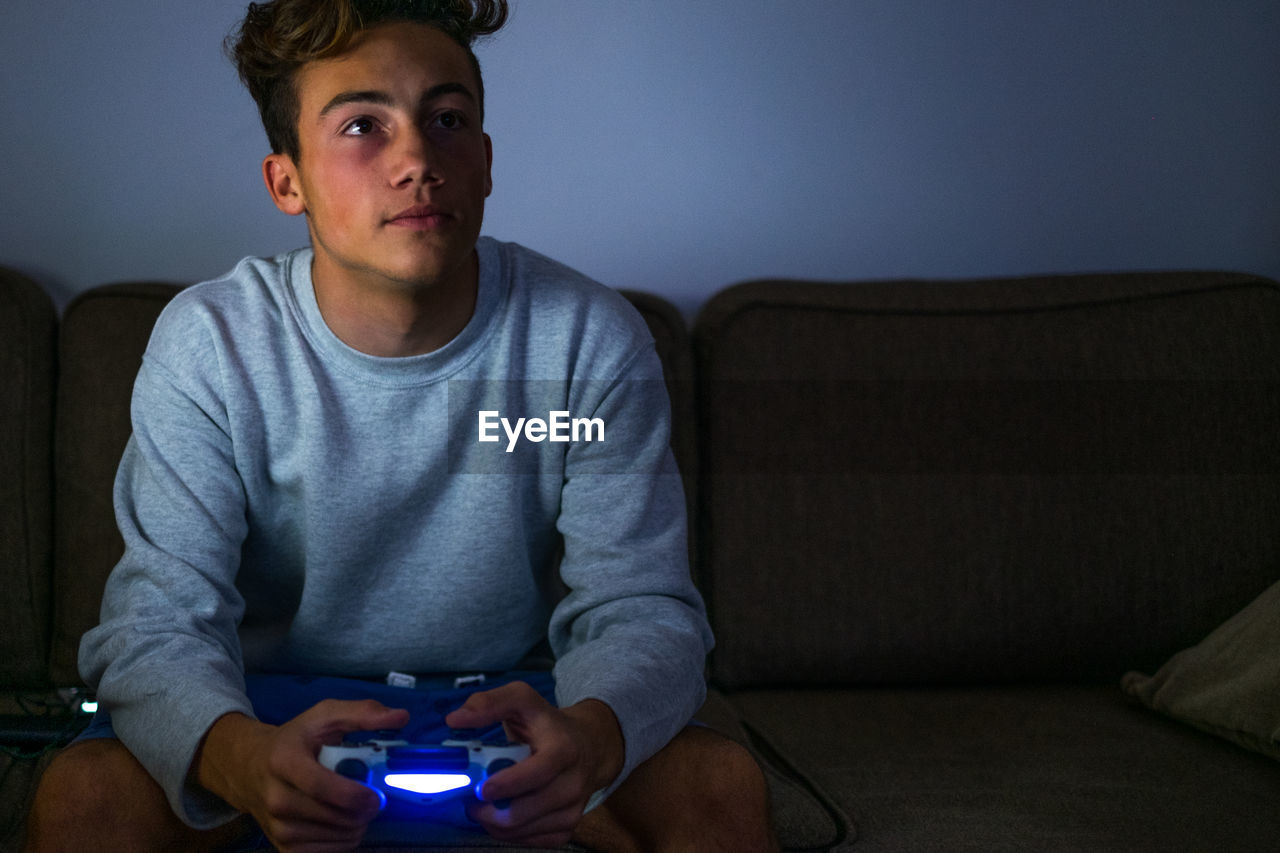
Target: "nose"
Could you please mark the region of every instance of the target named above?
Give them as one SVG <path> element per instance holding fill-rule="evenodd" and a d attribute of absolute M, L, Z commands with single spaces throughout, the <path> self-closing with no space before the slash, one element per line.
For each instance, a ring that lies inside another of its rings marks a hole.
<path fill-rule="evenodd" d="M 411 126 L 401 130 L 391 148 L 390 178 L 392 185 L 398 187 L 416 184 L 435 184 L 441 181 L 435 152 L 428 137 L 419 128 Z"/>

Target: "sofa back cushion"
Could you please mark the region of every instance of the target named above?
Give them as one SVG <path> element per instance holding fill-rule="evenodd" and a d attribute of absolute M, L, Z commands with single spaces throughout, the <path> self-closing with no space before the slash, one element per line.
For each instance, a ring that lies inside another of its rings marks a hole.
<path fill-rule="evenodd" d="M 0 609 L 0 690 L 34 689 L 47 686 L 47 674 L 52 556 L 52 426 L 55 371 L 56 315 L 52 301 L 38 285 L 16 272 L 0 268 L 0 404 L 0 508 L 0 583 L 4 604 Z"/>
<path fill-rule="evenodd" d="M 621 290 L 623 294 L 641 314 L 654 338 L 655 348 L 663 367 L 665 382 L 671 401 L 672 433 L 671 442 L 674 455 L 683 480 L 689 517 L 689 541 L 691 570 L 696 574 L 697 444 L 692 352 L 690 332 L 680 312 L 671 302 L 655 294 L 632 290 Z"/>
<path fill-rule="evenodd" d="M 59 341 L 59 377 L 55 439 L 55 617 L 50 669 L 55 684 L 65 686 L 81 684 L 76 665 L 80 635 L 97 624 L 102 592 L 107 575 L 123 553 L 123 543 L 116 526 L 113 505 L 113 487 L 116 470 L 131 431 L 129 411 L 133 384 L 156 318 L 180 287 L 171 284 L 137 283 L 107 285 L 85 292 L 70 303 L 64 313 Z"/>
<path fill-rule="evenodd" d="M 711 674 L 721 686 L 1097 679 L 1152 665 L 1203 636 L 1280 576 L 1280 290 L 1274 282 L 1242 275 L 1175 273 L 1048 277 L 1016 280 L 826 284 L 773 281 L 738 285 L 708 303 L 695 327 L 702 469 L 701 566 L 717 639 Z"/>

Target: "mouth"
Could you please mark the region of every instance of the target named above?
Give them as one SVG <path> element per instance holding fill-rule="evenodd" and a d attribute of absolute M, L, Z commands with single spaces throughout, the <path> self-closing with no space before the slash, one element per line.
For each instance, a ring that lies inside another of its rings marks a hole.
<path fill-rule="evenodd" d="M 452 221 L 453 217 L 437 206 L 429 205 L 415 205 L 395 214 L 386 220 L 386 225 L 414 230 L 434 230 L 444 227 Z"/>

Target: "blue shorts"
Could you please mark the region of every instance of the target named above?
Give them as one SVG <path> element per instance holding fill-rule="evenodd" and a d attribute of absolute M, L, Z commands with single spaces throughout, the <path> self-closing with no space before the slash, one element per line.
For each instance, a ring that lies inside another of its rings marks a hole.
<path fill-rule="evenodd" d="M 325 699 L 358 700 L 373 698 L 389 707 L 410 710 L 410 722 L 391 736 L 414 743 L 435 744 L 447 739 L 503 740 L 501 724 L 478 730 L 454 730 L 444 724 L 444 716 L 462 705 L 472 693 L 491 689 L 515 681 L 525 681 L 554 706 L 554 681 L 549 671 L 512 671 L 485 675 L 483 682 L 456 686 L 454 675 L 419 677 L 414 687 L 397 687 L 380 682 L 342 678 L 288 675 L 251 675 L 246 678 L 247 695 L 259 720 L 278 726 Z M 373 842 L 425 842 L 472 841 L 481 830 L 469 821 L 460 803 L 429 820 L 403 819 L 385 813 L 371 824 L 365 840 Z M 74 742 L 97 738 L 115 738 L 109 713 L 100 709 Z"/>

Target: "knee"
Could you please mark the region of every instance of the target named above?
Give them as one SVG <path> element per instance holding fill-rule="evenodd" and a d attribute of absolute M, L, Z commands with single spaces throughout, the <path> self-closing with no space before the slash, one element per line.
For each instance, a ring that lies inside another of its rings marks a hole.
<path fill-rule="evenodd" d="M 681 807 L 688 822 L 688 832 L 699 841 L 687 849 L 747 851 L 772 851 L 778 849 L 772 818 L 769 790 L 763 771 L 751 753 L 742 745 L 709 729 L 686 729 L 681 737 L 686 771 L 694 774 L 689 784 L 682 786 L 685 800 Z"/>
<path fill-rule="evenodd" d="M 764 828 L 770 825 L 770 805 L 769 790 L 763 771 L 750 752 L 735 741 L 721 737 L 716 737 L 703 746 L 705 754 L 699 763 L 705 768 L 697 795 L 699 810 L 709 821 L 740 830 L 749 827 Z"/>
<path fill-rule="evenodd" d="M 772 826 L 768 789 L 762 770 L 747 749 L 709 728 L 686 728 L 668 746 L 638 768 L 597 811 L 588 815 L 576 840 L 598 849 L 733 851 L 772 851 L 778 849 Z"/>
<path fill-rule="evenodd" d="M 67 748 L 52 760 L 39 781 L 28 817 L 26 831 L 26 850 L 33 851 L 83 849 L 97 847 L 110 837 L 127 845 L 132 843 L 127 836 L 131 827 L 144 827 L 147 821 L 137 821 L 138 812 L 148 806 L 154 809 L 156 798 L 167 809 L 163 796 L 141 767 L 118 742 L 106 739 L 85 741 Z M 139 796 L 139 783 L 155 788 Z M 140 847 L 121 847 L 118 849 L 144 849 Z"/>
<path fill-rule="evenodd" d="M 32 806 L 30 822 L 37 826 L 71 823 L 88 820 L 92 822 L 105 807 L 106 790 L 102 784 L 104 765 L 109 759 L 109 753 L 99 741 L 87 741 L 68 748 L 55 756 L 39 780 Z"/>

